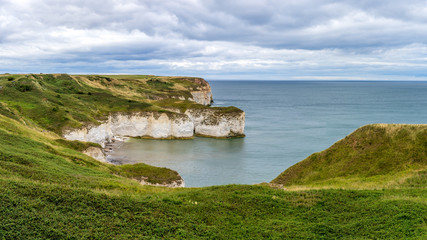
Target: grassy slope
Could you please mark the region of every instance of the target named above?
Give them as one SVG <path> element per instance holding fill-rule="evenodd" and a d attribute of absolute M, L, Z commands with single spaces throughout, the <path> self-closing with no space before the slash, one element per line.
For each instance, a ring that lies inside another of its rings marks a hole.
<path fill-rule="evenodd" d="M 97 145 L 90 143 L 84 143 L 76 141 L 67 141 L 59 138 L 56 134 L 49 132 L 37 127 L 29 127 L 22 123 L 0 115 L 0 173 L 2 178 L 9 179 L 31 180 L 45 184 L 57 184 L 69 187 L 82 187 L 114 189 L 117 186 L 125 186 L 129 188 L 139 187 L 138 182 L 123 178 L 114 175 L 120 175 L 126 177 L 132 178 L 140 176 L 144 176 L 147 170 L 157 175 L 157 179 L 153 179 L 152 183 L 157 183 L 159 179 L 176 180 L 177 172 L 140 164 L 127 166 L 119 166 L 101 163 L 80 152 L 90 146 Z"/>
<path fill-rule="evenodd" d="M 294 185 L 302 185 L 314 187 L 325 187 L 368 188 L 398 187 L 403 184 L 413 181 L 420 181 L 427 187 L 427 125 L 401 125 L 395 124 L 391 125 L 379 124 L 363 126 L 325 151 L 313 154 L 306 159 L 289 168 L 271 182 L 278 184 L 283 184 L 287 186 Z"/>
<path fill-rule="evenodd" d="M 285 191 L 264 186 L 241 186 L 235 185 L 193 189 L 173 189 L 143 186 L 132 180 L 118 175 L 133 177 L 135 173 L 96 161 L 78 151 L 86 147 L 85 143 L 62 141 L 53 131 L 46 131 L 43 124 L 37 125 L 38 121 L 21 114 L 12 104 L 25 104 L 21 99 L 22 95 L 16 95 L 16 98 L 0 105 L 0 239 L 38 239 L 95 238 L 99 239 L 172 238 L 212 238 L 225 239 L 296 238 L 319 239 L 343 238 L 350 239 L 360 238 L 423 239 L 427 237 L 426 219 L 427 215 L 425 181 L 416 179 L 399 188 L 379 190 L 321 190 Z"/>

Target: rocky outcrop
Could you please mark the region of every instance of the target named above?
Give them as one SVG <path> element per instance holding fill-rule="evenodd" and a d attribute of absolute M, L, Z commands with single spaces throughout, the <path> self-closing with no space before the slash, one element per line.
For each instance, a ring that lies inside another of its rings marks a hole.
<path fill-rule="evenodd" d="M 238 137 L 244 137 L 245 117 L 245 113 L 239 109 L 236 108 L 231 111 L 227 111 L 227 109 L 219 108 L 207 108 L 205 109 L 188 109 L 185 113 L 193 122 L 195 127 L 194 131 L 196 135 L 204 136 L 221 138 Z"/>
<path fill-rule="evenodd" d="M 187 99 L 203 105 L 210 105 L 213 101 L 212 93 L 211 88 L 208 82 L 201 78 L 195 78 L 190 80 L 196 83 L 198 87 L 197 87 L 191 91 L 190 92 L 193 98 Z"/>
<path fill-rule="evenodd" d="M 106 156 L 102 150 L 103 149 L 101 149 L 97 147 L 90 147 L 83 151 L 83 153 L 99 161 L 103 162 L 107 162 Z"/>
<path fill-rule="evenodd" d="M 213 103 L 212 95 L 212 91 L 211 93 L 210 88 L 209 86 L 209 90 L 203 91 L 194 91 L 190 92 L 192 96 L 192 100 L 190 97 L 189 101 L 190 100 L 203 105 L 211 105 L 212 101 Z"/>
<path fill-rule="evenodd" d="M 194 125 L 192 120 L 185 114 L 173 113 L 144 112 L 128 114 L 120 113 L 113 114 L 108 117 L 108 120 L 97 126 L 94 125 L 75 130 L 68 130 L 64 132 L 63 137 L 69 140 L 75 140 L 98 143 L 104 148 L 106 143 L 111 142 L 114 136 L 145 137 L 149 137 L 158 139 L 187 138 L 193 137 L 194 131 Z"/>

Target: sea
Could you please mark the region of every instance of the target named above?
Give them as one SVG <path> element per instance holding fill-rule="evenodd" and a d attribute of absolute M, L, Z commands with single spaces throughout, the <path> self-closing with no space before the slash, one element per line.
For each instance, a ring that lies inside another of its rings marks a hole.
<path fill-rule="evenodd" d="M 304 159 L 313 153 L 322 151 L 363 125 L 377 123 L 427 124 L 427 82 L 403 81 L 209 81 L 212 88 L 214 100 L 213 106 L 237 106 L 246 112 L 245 138 L 229 139 L 196 138 L 192 140 L 159 140 L 131 139 L 115 151 L 114 155 L 123 156 L 122 163 L 126 164 L 139 162 L 160 167 L 166 167 L 177 171 L 183 177 L 186 187 L 196 187 L 232 184 L 255 184 L 263 182 L 269 182 L 289 167 Z"/>

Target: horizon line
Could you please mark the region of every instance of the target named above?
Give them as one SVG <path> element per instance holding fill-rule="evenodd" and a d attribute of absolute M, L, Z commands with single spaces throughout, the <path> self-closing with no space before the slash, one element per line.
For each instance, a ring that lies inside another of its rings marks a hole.
<path fill-rule="evenodd" d="M 158 75 L 154 74 L 132 73 L 72 73 L 60 72 L 52 73 L 54 72 L 42 73 L 36 73 L 28 72 L 26 73 L 22 72 L 20 73 L 7 72 L 3 73 L 0 73 L 0 75 L 11 75 L 18 74 L 16 75 L 35 74 L 58 74 L 81 75 L 140 75 L 166 77 L 193 77 L 202 78 L 209 81 L 290 81 L 314 81 L 323 82 L 327 81 L 336 82 L 341 82 L 345 81 L 350 82 L 404 82 L 426 82 L 427 78 L 423 78 L 419 79 L 413 77 L 409 77 L 406 80 L 403 76 L 401 79 L 388 79 L 374 78 L 370 79 L 366 78 L 343 77 L 341 78 L 333 76 L 327 77 L 318 76 L 306 77 L 291 77 L 288 79 L 257 79 L 235 78 L 215 78 L 198 76 L 180 75 Z"/>

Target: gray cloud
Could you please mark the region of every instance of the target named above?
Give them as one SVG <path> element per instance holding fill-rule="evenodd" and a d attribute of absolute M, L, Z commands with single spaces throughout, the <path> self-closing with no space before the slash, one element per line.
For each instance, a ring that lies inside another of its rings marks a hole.
<path fill-rule="evenodd" d="M 18 0 L 12 1 L 0 0 L 0 71 L 7 72 L 19 71 L 72 72 L 126 72 L 151 71 L 155 74 L 193 75 L 200 74 L 207 76 L 226 78 L 234 77 L 299 78 L 332 77 L 354 78 L 354 74 L 362 75 L 366 78 L 427 78 L 426 70 L 427 20 L 427 2 L 420 0 L 398 1 L 360 1 L 305 0 L 291 1 L 271 0 L 202 1 L 192 0 L 160 1 L 136 0 L 121 1 L 115 0 L 95 1 Z"/>

